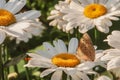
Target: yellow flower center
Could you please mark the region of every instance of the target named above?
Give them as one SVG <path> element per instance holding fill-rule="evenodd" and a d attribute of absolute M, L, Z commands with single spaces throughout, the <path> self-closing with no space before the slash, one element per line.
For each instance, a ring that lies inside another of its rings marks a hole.
<path fill-rule="evenodd" d="M 0 26 L 7 26 L 16 22 L 16 19 L 14 15 L 10 12 L 4 9 L 0 9 Z"/>
<path fill-rule="evenodd" d="M 101 16 L 107 13 L 107 10 L 103 5 L 99 4 L 89 4 L 91 5 L 87 5 L 84 10 L 84 15 L 89 18 L 93 19 Z"/>
<path fill-rule="evenodd" d="M 62 54 L 55 55 L 52 59 L 52 63 L 60 67 L 74 67 L 80 63 L 80 61 L 75 55 L 66 53 L 60 53 Z"/>

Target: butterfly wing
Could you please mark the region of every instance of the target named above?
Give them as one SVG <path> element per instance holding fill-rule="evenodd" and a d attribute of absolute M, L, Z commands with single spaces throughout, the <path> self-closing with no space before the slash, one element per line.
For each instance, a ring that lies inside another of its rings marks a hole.
<path fill-rule="evenodd" d="M 92 43 L 91 39 L 87 33 L 83 34 L 83 37 L 80 39 L 77 51 L 77 54 L 80 59 L 86 61 L 94 61 L 95 57 L 95 50 Z"/>

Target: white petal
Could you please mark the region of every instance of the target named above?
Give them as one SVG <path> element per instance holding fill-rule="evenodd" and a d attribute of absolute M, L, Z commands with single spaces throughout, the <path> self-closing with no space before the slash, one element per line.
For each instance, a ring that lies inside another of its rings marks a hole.
<path fill-rule="evenodd" d="M 72 38 L 69 43 L 68 48 L 68 53 L 76 53 L 76 50 L 78 46 L 78 39 L 76 38 Z"/>
<path fill-rule="evenodd" d="M 80 0 L 81 4 L 87 5 L 91 3 L 89 2 L 90 0 L 89 1 L 87 0 Z M 92 1 L 94 0 L 91 0 Z"/>
<path fill-rule="evenodd" d="M 99 3 L 102 4 L 106 4 L 108 0 L 99 0 Z"/>
<path fill-rule="evenodd" d="M 109 77 L 105 76 L 101 76 L 96 80 L 111 80 Z"/>
<path fill-rule="evenodd" d="M 76 80 L 80 80 L 82 78 L 79 78 L 79 76 L 75 74 L 70 76 L 73 78 L 71 79 Z"/>
<path fill-rule="evenodd" d="M 115 48 L 120 49 L 120 43 L 119 38 L 120 40 L 120 34 L 119 36 L 120 32 L 120 31 L 113 31 L 111 35 L 107 36 L 107 40 L 109 45 Z"/>
<path fill-rule="evenodd" d="M 41 14 L 40 11 L 32 10 L 28 11 L 25 11 L 27 12 L 17 14 L 16 17 L 17 21 L 25 20 L 30 19 L 35 19 L 39 17 L 40 17 Z"/>
<path fill-rule="evenodd" d="M 21 33 L 15 32 L 17 31 L 12 31 L 8 29 L 5 29 L 4 32 L 6 32 L 7 35 L 14 37 L 18 37 L 22 36 Z M 23 31 L 21 31 L 22 33 L 23 35 Z"/>
<path fill-rule="evenodd" d="M 106 4 L 105 5 L 108 9 L 114 7 L 116 3 L 119 3 L 119 0 L 113 0 L 115 1 L 109 0 L 108 0 Z"/>
<path fill-rule="evenodd" d="M 45 60 L 49 62 L 51 60 L 47 58 L 38 54 L 34 53 L 27 53 L 30 57 L 35 58 L 42 59 L 40 60 Z"/>
<path fill-rule="evenodd" d="M 60 69 L 56 70 L 53 74 L 51 78 L 51 80 L 57 80 L 55 79 L 59 80 L 62 80 L 62 70 L 58 70 Z"/>
<path fill-rule="evenodd" d="M 72 9 L 83 10 L 85 9 L 80 5 L 80 4 L 78 0 L 72 0 L 70 4 L 70 8 Z"/>
<path fill-rule="evenodd" d="M 107 17 L 111 20 L 118 21 L 119 19 L 119 18 L 111 16 L 109 16 Z"/>
<path fill-rule="evenodd" d="M 107 66 L 107 70 L 110 70 L 116 68 L 120 68 L 120 56 L 115 58 L 114 58 L 110 61 L 108 62 Z"/>
<path fill-rule="evenodd" d="M 96 53 L 94 62 L 95 61 L 99 61 L 102 56 L 104 55 L 103 50 L 97 50 L 94 52 Z"/>
<path fill-rule="evenodd" d="M 105 19 L 105 24 L 108 26 L 112 26 L 112 22 L 108 19 Z"/>
<path fill-rule="evenodd" d="M 48 70 L 44 70 L 40 75 L 40 77 L 43 77 L 48 75 L 56 70 L 57 69 L 46 69 Z"/>
<path fill-rule="evenodd" d="M 97 29 L 102 32 L 107 33 L 109 32 L 109 27 L 107 26 L 100 25 L 102 26 L 96 26 Z"/>
<path fill-rule="evenodd" d="M 119 3 L 114 4 L 109 11 L 112 12 L 117 10 L 117 8 L 118 10 L 120 6 L 120 2 L 117 2 Z"/>
<path fill-rule="evenodd" d="M 16 31 L 17 32 L 23 29 L 30 27 L 31 24 L 29 22 L 23 21 L 22 22 L 18 22 L 14 24 L 9 26 L 8 29 L 12 31 Z"/>
<path fill-rule="evenodd" d="M 77 69 L 75 68 L 68 68 L 64 69 L 64 72 L 68 75 L 74 75 L 76 73 Z"/>
<path fill-rule="evenodd" d="M 109 49 L 103 52 L 106 53 L 105 55 L 101 57 L 101 60 L 104 61 L 110 60 L 118 56 L 120 56 L 120 50 L 116 49 Z"/>
<path fill-rule="evenodd" d="M 26 42 L 28 42 L 29 38 L 31 38 L 31 34 L 27 33 L 26 32 L 21 30 L 22 31 L 18 31 L 20 32 L 16 34 L 18 35 L 17 40 L 18 40 Z"/>
<path fill-rule="evenodd" d="M 42 56 L 49 58 L 49 59 L 53 57 L 53 56 L 48 53 L 48 52 L 40 50 L 37 50 L 36 53 Z"/>
<path fill-rule="evenodd" d="M 58 40 L 59 52 L 62 53 L 67 52 L 67 49 L 65 44 L 62 40 Z"/>
<path fill-rule="evenodd" d="M 0 31 L 0 43 L 1 45 L 4 41 L 6 37 L 6 34 L 2 31 Z"/>
<path fill-rule="evenodd" d="M 46 42 L 44 42 L 43 45 L 44 46 L 46 51 L 51 55 L 54 56 L 56 54 L 57 54 L 55 49 L 50 43 Z"/>
<path fill-rule="evenodd" d="M 67 53 L 67 49 L 65 43 L 61 40 L 57 40 L 59 41 L 53 41 L 53 43 L 55 47 L 55 49 L 56 49 L 58 53 Z"/>
<path fill-rule="evenodd" d="M 88 70 L 92 69 L 95 65 L 95 63 L 93 62 L 86 61 L 88 62 L 84 62 L 78 65 L 77 68 L 81 71 Z"/>
<path fill-rule="evenodd" d="M 55 67 L 52 63 L 51 64 L 49 60 L 49 63 L 47 60 L 43 60 L 38 58 L 31 58 L 28 63 L 28 64 L 25 65 L 25 67 L 34 67 L 47 68 Z"/>
<path fill-rule="evenodd" d="M 66 26 L 66 30 L 69 31 L 75 27 L 76 27 L 76 24 L 71 22 L 69 22 Z"/>
<path fill-rule="evenodd" d="M 79 26 L 79 31 L 80 33 L 84 33 L 91 29 L 95 27 L 95 24 L 94 26 L 93 21 L 85 19 L 87 20 L 83 21 L 85 20 L 82 21 L 86 24 L 82 24 Z M 88 23 L 86 23 L 86 22 L 87 22 Z"/>
<path fill-rule="evenodd" d="M 9 0 L 7 4 L 5 5 L 5 9 L 6 9 L 14 14 L 21 10 L 25 5 L 26 4 L 26 0 Z"/>
<path fill-rule="evenodd" d="M 90 80 L 88 76 L 86 76 L 88 75 L 82 72 L 77 72 L 76 75 L 78 76 L 83 80 Z"/>
<path fill-rule="evenodd" d="M 0 0 L 0 8 L 3 8 L 6 2 L 6 0 Z"/>

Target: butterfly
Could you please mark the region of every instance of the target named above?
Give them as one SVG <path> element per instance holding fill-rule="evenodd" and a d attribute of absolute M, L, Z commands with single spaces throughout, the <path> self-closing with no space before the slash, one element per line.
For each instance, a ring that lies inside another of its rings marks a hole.
<path fill-rule="evenodd" d="M 86 32 L 85 35 L 84 33 L 81 39 L 80 38 L 79 44 L 77 50 L 77 54 L 80 59 L 80 60 L 87 61 L 94 61 L 95 57 L 95 50 L 90 37 Z"/>

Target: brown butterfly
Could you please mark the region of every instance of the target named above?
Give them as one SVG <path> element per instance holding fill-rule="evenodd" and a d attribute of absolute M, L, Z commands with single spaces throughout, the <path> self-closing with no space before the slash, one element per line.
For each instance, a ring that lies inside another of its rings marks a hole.
<path fill-rule="evenodd" d="M 92 43 L 91 39 L 87 33 L 83 34 L 83 35 L 81 39 L 80 38 L 79 44 L 77 50 L 77 54 L 80 59 L 80 60 L 89 61 L 94 61 L 95 57 L 95 50 Z"/>

